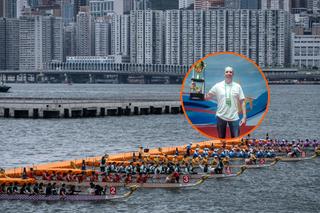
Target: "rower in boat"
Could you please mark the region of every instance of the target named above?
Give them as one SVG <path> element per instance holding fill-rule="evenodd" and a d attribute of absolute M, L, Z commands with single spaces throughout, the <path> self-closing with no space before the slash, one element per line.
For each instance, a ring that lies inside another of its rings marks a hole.
<path fill-rule="evenodd" d="M 84 171 L 86 170 L 86 164 L 85 160 L 82 160 L 81 170 Z"/>
<path fill-rule="evenodd" d="M 39 194 L 44 194 L 45 190 L 44 188 L 44 184 L 42 183 L 40 183 L 38 187 L 38 190 Z"/>
<path fill-rule="evenodd" d="M 216 174 L 222 174 L 223 172 L 224 166 L 222 161 L 221 158 L 218 158 L 218 162 L 217 166 L 216 166 L 214 171 L 215 171 Z"/>
<path fill-rule="evenodd" d="M 208 164 L 208 157 L 203 157 L 201 163 L 199 163 L 203 165 Z"/>
<path fill-rule="evenodd" d="M 105 156 L 102 156 L 100 163 L 100 170 L 101 172 L 105 172 L 106 164 L 106 160 Z"/>
<path fill-rule="evenodd" d="M 61 172 L 58 172 L 56 178 L 57 181 L 63 181 L 64 179 L 64 178 Z"/>
<path fill-rule="evenodd" d="M 230 150 L 229 152 L 229 156 L 230 158 L 234 158 L 235 156 L 235 151 L 234 150 Z"/>
<path fill-rule="evenodd" d="M 189 143 L 186 147 L 186 155 L 189 156 L 191 155 L 191 151 L 192 143 Z"/>
<path fill-rule="evenodd" d="M 173 165 L 174 164 L 178 164 L 179 162 L 178 157 L 177 159 L 177 155 L 174 155 L 173 159 L 172 160 Z"/>
<path fill-rule="evenodd" d="M 198 158 L 200 156 L 199 152 L 199 148 L 196 148 L 193 154 L 193 158 Z"/>
<path fill-rule="evenodd" d="M 179 183 L 180 174 L 176 172 L 174 172 L 170 174 L 166 177 L 165 182 L 166 183 Z"/>
<path fill-rule="evenodd" d="M 257 163 L 257 161 L 256 163 L 257 159 L 256 156 L 252 153 L 251 153 L 249 158 L 247 159 L 245 159 L 245 164 L 248 165 L 253 165 Z"/>
<path fill-rule="evenodd" d="M 295 145 L 293 145 L 292 150 L 292 151 L 288 153 L 288 157 L 293 157 L 291 158 L 296 157 L 296 158 L 300 157 L 300 156 L 302 152 L 301 148 L 299 146 Z"/>
<path fill-rule="evenodd" d="M 229 156 L 226 156 L 226 157 L 222 159 L 223 165 L 226 167 L 228 167 L 230 163 L 230 159 Z"/>
<path fill-rule="evenodd" d="M 185 174 L 194 174 L 195 172 L 194 173 L 193 168 L 191 164 L 186 163 L 185 168 L 183 172 Z"/>
<path fill-rule="evenodd" d="M 93 170 L 90 177 L 90 181 L 93 182 L 95 182 L 99 180 L 98 178 L 98 174 L 94 171 Z"/>
<path fill-rule="evenodd" d="M 140 173 L 138 173 L 138 175 L 136 179 L 136 183 L 141 183 L 139 184 L 143 183 L 143 181 L 142 174 Z"/>
<path fill-rule="evenodd" d="M 132 183 L 132 178 L 131 174 L 127 174 L 124 180 L 126 184 Z"/>
<path fill-rule="evenodd" d="M 172 174 L 171 174 L 167 176 L 165 180 L 165 183 L 174 183 L 175 181 L 175 179 L 174 179 Z"/>
<path fill-rule="evenodd" d="M 3 182 L 0 186 L 0 194 L 2 194 L 6 193 L 6 184 L 4 183 Z"/>
<path fill-rule="evenodd" d="M 175 156 L 179 156 L 179 152 L 177 147 L 176 146 L 175 155 Z"/>
<path fill-rule="evenodd" d="M 22 176 L 22 179 L 27 179 L 28 178 L 26 169 L 24 166 L 23 170 L 21 178 Z"/>
<path fill-rule="evenodd" d="M 199 166 L 201 169 L 202 173 L 209 174 L 213 173 L 215 169 L 210 166 L 207 164 L 206 163 L 203 167 L 203 165 L 199 165 Z"/>
<path fill-rule="evenodd" d="M 63 183 L 59 191 L 59 195 L 64 196 L 66 195 L 66 191 L 65 184 Z"/>
<path fill-rule="evenodd" d="M 172 175 L 175 179 L 176 183 L 179 183 L 180 177 L 180 173 L 176 171 L 175 170 L 172 174 Z"/>
<path fill-rule="evenodd" d="M 209 155 L 209 149 L 208 148 L 204 148 L 203 151 L 204 152 L 200 155 L 204 158 L 207 158 Z"/>
<path fill-rule="evenodd" d="M 113 182 L 117 183 L 121 181 L 121 175 L 120 177 L 119 173 L 115 173 L 114 177 L 113 178 Z"/>
<path fill-rule="evenodd" d="M 63 182 L 60 187 L 56 186 L 56 183 L 48 183 L 45 188 L 46 188 L 45 192 L 37 190 L 38 183 L 34 183 L 33 191 L 31 189 L 31 182 L 27 183 L 27 181 L 23 181 L 19 182 L 19 186 L 15 183 L 10 182 L 8 187 L 6 189 L 6 183 L 1 183 L 0 200 L 26 200 L 37 201 L 41 200 L 46 201 L 54 201 L 69 200 L 78 201 L 82 200 L 91 201 L 125 198 L 131 195 L 134 190 L 135 192 L 136 186 L 130 187 L 130 192 L 120 196 L 114 195 L 106 195 L 107 188 L 105 189 L 98 184 L 90 183 L 90 187 L 87 191 L 88 193 L 84 192 L 82 186 L 70 185 L 67 187 Z"/>

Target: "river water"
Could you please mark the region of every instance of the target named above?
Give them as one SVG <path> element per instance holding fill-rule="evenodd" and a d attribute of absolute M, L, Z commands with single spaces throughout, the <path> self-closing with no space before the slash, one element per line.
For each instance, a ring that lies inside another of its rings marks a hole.
<path fill-rule="evenodd" d="M 0 201 L 1 212 L 136 212 L 236 212 L 320 212 L 320 158 L 310 161 L 291 163 L 279 163 L 274 167 L 263 170 L 249 170 L 237 178 L 220 181 L 211 180 L 193 189 L 165 190 L 139 190 L 126 201 L 95 203 L 91 202 L 73 203 L 63 202 L 53 203 L 39 202 L 41 203 Z M 148 116 L 112 117 L 77 119 L 0 119 L 0 154 L 1 158 L 0 167 L 7 168 L 70 159 L 74 159 L 111 153 L 137 150 L 139 145 L 151 148 L 162 146 L 172 146 L 206 140 L 190 127 L 183 115 L 150 115 Z M 320 140 L 319 122 L 320 86 L 312 85 L 271 85 L 271 102 L 268 114 L 262 124 L 252 135 L 259 138 L 264 136 L 267 131 L 272 138 L 303 139 L 307 138 Z M 178 100 L 180 85 L 112 85 L 100 84 L 93 85 L 29 84 L 12 84 L 12 89 L 10 93 L 4 94 L 0 93 L 0 97 L 72 98 L 102 99 L 153 98 Z"/>

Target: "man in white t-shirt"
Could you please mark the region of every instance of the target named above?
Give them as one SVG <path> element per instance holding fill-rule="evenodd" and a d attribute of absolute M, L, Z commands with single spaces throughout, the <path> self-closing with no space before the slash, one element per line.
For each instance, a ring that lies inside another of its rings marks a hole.
<path fill-rule="evenodd" d="M 215 97 L 217 101 L 217 109 L 216 113 L 217 123 L 218 137 L 223 139 L 226 138 L 226 128 L 228 124 L 231 134 L 231 138 L 238 137 L 240 134 L 240 130 L 239 126 L 245 125 L 246 121 L 246 110 L 245 97 L 243 91 L 241 87 L 237 82 L 233 82 L 234 69 L 228 65 L 225 69 L 224 77 L 225 75 L 225 80 L 221 81 L 214 85 L 206 95 L 206 99 L 209 99 Z M 239 124 L 239 103 L 243 113 L 243 117 Z"/>

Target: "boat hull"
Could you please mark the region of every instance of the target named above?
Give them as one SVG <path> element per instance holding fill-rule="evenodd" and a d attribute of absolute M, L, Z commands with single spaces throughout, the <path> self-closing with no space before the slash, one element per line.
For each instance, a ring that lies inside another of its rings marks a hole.
<path fill-rule="evenodd" d="M 0 92 L 8 92 L 8 90 L 12 87 L 6 86 L 0 86 Z"/>
<path fill-rule="evenodd" d="M 44 195 L 37 195 L 17 194 L 0 194 L 0 200 L 15 200 L 42 201 L 99 201 L 112 200 L 124 198 L 124 196 L 120 195 L 67 195 L 63 196 L 57 195 L 48 195 L 50 196 Z"/>

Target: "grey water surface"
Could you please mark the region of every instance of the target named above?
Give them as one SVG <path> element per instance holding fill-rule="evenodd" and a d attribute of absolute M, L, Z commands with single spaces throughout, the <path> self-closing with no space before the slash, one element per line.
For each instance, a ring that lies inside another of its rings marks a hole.
<path fill-rule="evenodd" d="M 0 201 L 0 212 L 151 212 L 320 212 L 320 158 L 310 161 L 291 163 L 282 162 L 271 168 L 258 170 L 249 170 L 237 178 L 225 180 L 210 180 L 193 189 L 164 190 L 160 189 L 148 190 L 139 190 L 126 201 L 108 202 L 19 202 Z M 137 150 L 139 145 L 151 148 L 162 146 L 173 146 L 194 142 L 208 140 L 203 137 L 190 126 L 183 115 L 150 115 L 148 116 L 133 116 L 73 119 L 0 119 L 0 167 L 6 168 L 17 167 L 60 160 L 74 159 L 111 153 L 116 153 Z M 271 85 L 271 103 L 268 114 L 262 124 L 252 135 L 257 138 L 264 137 L 267 131 L 272 138 L 299 139 L 320 139 L 319 122 L 320 86 L 312 85 Z M 179 100 L 180 85 L 123 85 L 87 84 L 83 85 L 41 84 L 12 84 L 11 93 L 0 93 L 0 97 L 69 98 L 103 99 L 140 98 L 151 97 L 153 98 Z"/>

